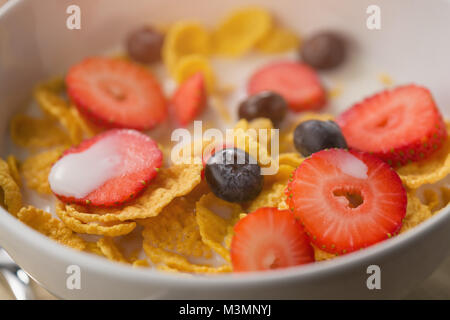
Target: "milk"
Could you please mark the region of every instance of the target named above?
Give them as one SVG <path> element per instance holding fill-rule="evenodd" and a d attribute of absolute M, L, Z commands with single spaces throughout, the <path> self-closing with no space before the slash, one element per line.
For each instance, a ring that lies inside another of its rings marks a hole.
<path fill-rule="evenodd" d="M 50 186 L 53 192 L 59 195 L 67 197 L 80 199 L 85 197 L 111 179 L 121 175 L 121 165 L 123 156 L 118 147 L 116 139 L 113 135 L 99 140 L 93 145 L 84 151 L 67 155 L 55 163 L 50 172 L 49 177 Z"/>

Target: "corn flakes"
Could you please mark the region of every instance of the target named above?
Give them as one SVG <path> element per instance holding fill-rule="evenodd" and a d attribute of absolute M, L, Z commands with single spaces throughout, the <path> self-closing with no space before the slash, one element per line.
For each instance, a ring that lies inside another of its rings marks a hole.
<path fill-rule="evenodd" d="M 450 138 L 445 141 L 442 147 L 428 158 L 418 162 L 413 162 L 397 169 L 397 171 L 403 183 L 409 188 L 416 189 L 425 184 L 431 184 L 441 180 L 450 173 Z M 450 121 L 447 124 L 447 130 L 450 135 Z"/>
<path fill-rule="evenodd" d="M 424 189 L 423 195 L 425 199 L 425 203 L 428 207 L 431 212 L 433 213 L 438 209 L 440 205 L 440 201 L 438 193 L 435 190 L 431 189 L 426 189 L 425 191 Z"/>
<path fill-rule="evenodd" d="M 249 129 L 245 131 L 240 128 L 233 130 L 233 136 L 227 137 L 227 141 L 233 139 L 234 143 L 232 144 L 237 148 L 241 149 L 245 151 L 251 156 L 259 162 L 260 166 L 265 167 L 271 165 L 272 159 L 266 147 L 262 143 L 258 143 L 258 134 L 257 130 L 253 129 Z"/>
<path fill-rule="evenodd" d="M 444 206 L 448 206 L 446 205 L 450 204 L 450 188 L 445 186 L 441 186 L 440 189 L 442 197 L 443 205 Z"/>
<path fill-rule="evenodd" d="M 70 138 L 54 119 L 46 118 L 41 119 L 22 114 L 14 116 L 10 124 L 10 132 L 13 142 L 19 146 L 26 148 L 33 149 L 70 144 Z"/>
<path fill-rule="evenodd" d="M 212 33 L 212 46 L 215 53 L 226 56 L 233 57 L 239 57 L 249 52 L 270 30 L 272 26 L 272 18 L 268 12 L 263 9 L 256 7 L 248 7 L 233 12 L 222 21 L 216 30 Z"/>
<path fill-rule="evenodd" d="M 223 265 L 218 267 L 214 267 L 205 265 L 194 264 L 188 261 L 188 259 L 178 254 L 161 249 L 144 242 L 143 247 L 146 254 L 153 263 L 158 265 L 157 267 L 161 270 L 174 272 L 175 270 L 183 272 L 204 273 L 216 273 L 231 272 L 232 270 L 230 265 Z"/>
<path fill-rule="evenodd" d="M 170 73 L 174 74 L 177 65 L 181 58 L 192 55 L 198 55 L 207 56 L 210 50 L 209 35 L 205 28 L 200 23 L 193 21 L 181 21 L 176 23 L 171 27 L 166 35 L 162 51 L 163 60 Z"/>
<path fill-rule="evenodd" d="M 180 197 L 171 202 L 168 206 L 164 208 L 158 216 L 147 219 L 141 223 L 145 226 L 143 233 L 144 240 L 153 246 L 169 251 L 174 251 L 182 255 L 196 257 L 211 257 L 211 252 L 208 246 L 203 243 L 200 233 L 195 214 L 195 201 L 190 200 L 186 197 Z"/>
<path fill-rule="evenodd" d="M 302 163 L 304 159 L 300 154 L 293 152 L 291 153 L 283 153 L 279 155 L 278 161 L 280 166 L 284 164 L 284 165 L 288 165 L 293 167 L 296 168 Z"/>
<path fill-rule="evenodd" d="M 423 204 L 420 200 L 416 195 L 416 193 L 413 189 L 412 191 L 407 191 L 407 208 L 405 217 L 403 220 L 403 224 L 399 232 L 402 233 L 416 226 L 432 216 L 432 214 L 428 206 Z"/>
<path fill-rule="evenodd" d="M 42 234 L 60 243 L 78 250 L 84 250 L 86 246 L 85 241 L 75 234 L 74 234 L 72 230 L 65 226 L 62 222 L 55 218 L 53 218 L 51 214 L 42 210 L 31 206 L 21 208 L 17 215 L 20 221 L 21 221 Z"/>
<path fill-rule="evenodd" d="M 0 159 L 0 194 L 2 195 L 0 205 L 4 205 L 9 212 L 14 215 L 18 213 L 22 206 L 22 196 L 19 187 L 12 176 L 11 176 L 9 168 L 7 163 Z"/>
<path fill-rule="evenodd" d="M 9 172 L 11 176 L 19 187 L 21 187 L 22 183 L 20 173 L 20 168 L 19 170 L 20 164 L 17 158 L 13 155 L 9 155 L 7 159 L 8 169 L 9 167 Z"/>
<path fill-rule="evenodd" d="M 215 82 L 215 76 L 212 68 L 208 60 L 205 56 L 199 55 L 188 55 L 180 58 L 175 67 L 174 74 L 175 80 L 179 83 L 183 82 L 195 74 L 199 72 L 203 74 L 208 92 L 212 92 L 214 90 Z"/>
<path fill-rule="evenodd" d="M 200 230 L 200 232 L 203 242 L 225 259 L 226 261 L 230 261 L 229 247 L 226 240 L 231 238 L 232 236 L 234 224 L 239 220 L 239 216 L 243 211 L 240 205 L 228 202 L 218 198 L 211 193 L 202 196 L 196 205 L 196 217 Z"/>
<path fill-rule="evenodd" d="M 275 27 L 270 30 L 257 44 L 257 49 L 262 52 L 269 54 L 273 54 L 280 53 L 288 51 L 299 48 L 300 44 L 300 40 L 298 36 L 293 32 L 285 28 Z"/>
<path fill-rule="evenodd" d="M 66 206 L 62 203 L 58 202 L 56 206 L 56 212 L 58 216 L 63 222 L 66 226 L 75 232 L 83 234 L 101 235 L 113 237 L 129 234 L 136 226 L 136 222 L 124 222 L 115 224 L 113 223 L 94 223 L 96 222 L 85 223 L 67 214 L 66 210 Z"/>
<path fill-rule="evenodd" d="M 79 144 L 83 139 L 83 132 L 79 124 L 78 119 L 76 119 L 67 102 L 56 93 L 50 90 L 40 88 L 36 89 L 34 94 L 35 98 L 43 112 L 52 118 L 58 121 L 67 131 L 72 144 Z"/>
<path fill-rule="evenodd" d="M 22 165 L 21 172 L 25 180 L 27 187 L 31 189 L 36 191 L 41 194 L 51 194 L 52 192 L 48 181 L 48 177 L 51 169 L 53 165 L 60 157 L 64 151 L 65 147 L 59 147 L 54 149 L 42 152 L 34 155 L 26 159 Z"/>
<path fill-rule="evenodd" d="M 313 245 L 315 261 L 320 261 L 332 259 L 336 257 L 337 255 L 338 254 L 329 253 L 318 248 L 317 246 Z"/>
<path fill-rule="evenodd" d="M 295 167 L 288 165 L 279 165 L 279 171 L 274 175 L 269 175 L 265 176 L 263 189 L 259 195 L 248 205 L 247 210 L 248 212 L 252 212 L 262 207 L 278 207 L 282 201 L 286 198 L 285 191 L 290 177 L 292 173 L 295 169 Z"/>
<path fill-rule="evenodd" d="M 110 237 L 104 237 L 100 239 L 99 239 L 97 243 L 97 245 L 102 254 L 109 260 L 124 263 L 128 263 L 127 259 L 124 257 L 122 252 L 121 251 L 114 242 L 114 239 Z"/>
<path fill-rule="evenodd" d="M 107 223 L 125 221 L 135 219 L 143 219 L 156 216 L 169 204 L 176 198 L 187 194 L 197 186 L 201 180 L 201 172 L 204 166 L 200 165 L 181 164 L 167 168 L 161 169 L 157 176 L 152 181 L 146 190 L 134 201 L 122 208 L 85 208 L 78 206 L 66 205 L 65 210 L 68 216 L 75 218 L 79 221 L 86 223 L 95 222 Z"/>
<path fill-rule="evenodd" d="M 150 266 L 149 262 L 147 260 L 143 259 L 137 259 L 139 260 L 135 260 L 132 264 L 133 267 L 141 267 L 145 268 Z"/>

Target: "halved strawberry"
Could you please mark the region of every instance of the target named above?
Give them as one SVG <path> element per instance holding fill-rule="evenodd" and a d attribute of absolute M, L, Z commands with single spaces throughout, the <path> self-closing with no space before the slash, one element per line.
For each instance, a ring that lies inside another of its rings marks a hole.
<path fill-rule="evenodd" d="M 425 158 L 441 147 L 447 137 L 447 133 L 443 119 L 428 89 L 414 85 L 407 85 L 379 93 L 364 100 L 343 113 L 336 119 L 341 128 L 349 147 L 359 150 L 372 153 L 394 166 L 399 166 L 412 161 L 417 161 Z"/>
<path fill-rule="evenodd" d="M 167 113 L 166 101 L 158 82 L 147 69 L 131 62 L 119 59 L 100 57 L 93 57 L 84 60 L 70 69 L 66 77 L 67 93 L 81 113 L 97 124 L 109 128 L 130 128 L 140 130 L 146 130 L 151 128 L 165 120 Z"/>
<path fill-rule="evenodd" d="M 251 78 L 248 84 L 247 90 L 250 96 L 259 92 L 268 90 L 276 92 L 281 95 L 287 102 L 292 111 L 316 110 L 321 108 L 326 103 L 326 96 L 325 91 L 321 84 L 318 76 L 314 69 L 303 63 L 282 61 L 282 62 L 272 63 L 257 71 Z"/>
<path fill-rule="evenodd" d="M 250 213 L 236 224 L 234 228 L 234 234 L 231 245 L 231 258 L 234 271 L 240 272 L 245 271 L 269 270 L 294 266 L 309 263 L 314 261 L 314 252 L 309 240 L 300 224 L 288 210 L 281 211 L 274 208 L 262 208 Z"/>
<path fill-rule="evenodd" d="M 330 149 L 315 153 L 300 164 L 287 188 L 290 208 L 303 224 L 306 232 L 311 238 L 312 242 L 324 251 L 341 254 L 367 247 L 390 237 L 398 232 L 406 212 L 407 199 L 405 190 L 398 175 L 390 166 L 380 159 L 370 154 L 356 151 L 347 151 L 343 149 Z"/>
<path fill-rule="evenodd" d="M 203 73 L 199 72 L 193 75 L 180 85 L 174 94 L 171 101 L 171 107 L 173 108 L 173 112 L 176 122 L 183 127 L 193 121 L 204 108 L 206 104 L 206 91 Z"/>
<path fill-rule="evenodd" d="M 49 177 L 51 189 L 60 200 L 66 203 L 76 203 L 84 205 L 108 207 L 121 205 L 126 202 L 135 198 L 145 188 L 156 175 L 162 164 L 162 154 L 155 141 L 140 132 L 129 129 L 114 129 L 84 141 L 80 145 L 67 150 L 57 162 L 53 165 Z M 98 184 L 94 190 L 90 190 L 96 183 Z"/>

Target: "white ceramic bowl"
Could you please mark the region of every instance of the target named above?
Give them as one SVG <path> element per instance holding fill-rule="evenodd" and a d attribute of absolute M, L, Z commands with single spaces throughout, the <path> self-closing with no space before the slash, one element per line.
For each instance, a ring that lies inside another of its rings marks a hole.
<path fill-rule="evenodd" d="M 338 111 L 381 87 L 376 79 L 376 70 L 390 73 L 398 83 L 416 82 L 430 87 L 443 113 L 450 116 L 450 93 L 448 89 L 450 64 L 450 44 L 447 31 L 450 27 L 450 3 L 446 1 L 427 1 L 413 0 L 397 1 L 349 0 L 345 1 L 287 0 L 270 1 L 214 0 L 136 0 L 130 1 L 108 0 L 67 0 L 17 1 L 12 0 L 0 10 L 0 150 L 6 154 L 8 120 L 28 98 L 33 84 L 55 73 L 62 73 L 70 65 L 85 56 L 100 53 L 120 43 L 128 31 L 144 23 L 165 23 L 186 18 L 195 18 L 211 24 L 232 8 L 250 3 L 259 3 L 273 10 L 283 23 L 305 34 L 323 28 L 340 30 L 355 40 L 351 60 L 344 71 L 325 75 L 336 82 L 344 78 L 344 97 L 333 107 Z M 431 273 L 448 254 L 450 247 L 450 208 L 447 208 L 413 230 L 365 250 L 330 261 L 284 270 L 256 274 L 214 276 L 210 277 L 173 275 L 150 270 L 138 270 L 66 248 L 46 238 L 19 222 L 5 211 L 0 208 L 0 243 L 29 274 L 51 292 L 62 298 L 173 298 L 177 299 L 214 298 L 383 298 L 400 297 Z M 82 9 L 82 29 L 77 31 L 66 29 L 66 7 L 74 2 Z M 381 9 L 381 30 L 369 31 L 366 27 L 366 8 L 371 4 L 378 4 Z M 368 290 L 366 284 L 366 268 L 373 263 L 381 267 L 381 290 Z M 66 267 L 74 264 L 81 267 L 81 290 L 69 290 L 66 286 Z"/>

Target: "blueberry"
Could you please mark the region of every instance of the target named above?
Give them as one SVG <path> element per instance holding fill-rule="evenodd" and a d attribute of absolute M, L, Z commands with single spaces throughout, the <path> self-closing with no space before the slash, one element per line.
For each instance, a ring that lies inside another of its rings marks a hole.
<path fill-rule="evenodd" d="M 208 160 L 205 167 L 205 178 L 212 191 L 217 197 L 230 202 L 245 202 L 256 198 L 261 191 L 263 186 L 263 177 L 261 174 L 261 169 L 256 160 L 243 150 L 236 148 L 228 148 L 217 151 Z"/>
<path fill-rule="evenodd" d="M 128 36 L 126 43 L 127 51 L 129 56 L 134 60 L 138 62 L 145 63 L 151 63 L 159 61 L 161 56 L 161 50 L 164 41 L 164 37 L 161 33 L 154 29 L 150 27 L 143 27 L 143 28 L 136 30 L 130 34 Z"/>
<path fill-rule="evenodd" d="M 271 120 L 275 127 L 278 127 L 284 117 L 286 113 L 287 108 L 287 104 L 284 98 L 280 95 L 274 92 L 269 91 L 265 91 L 251 96 L 242 102 L 239 107 L 239 118 L 244 118 L 248 120 L 253 120 L 253 119 L 262 117 L 271 119 Z"/>
<path fill-rule="evenodd" d="M 347 148 L 347 144 L 345 139 L 338 124 L 333 121 L 308 120 L 308 121 L 303 122 L 297 126 L 294 132 L 294 144 L 296 149 L 305 157 L 310 156 L 311 154 L 327 148 Z"/>
<path fill-rule="evenodd" d="M 345 60 L 346 52 L 346 44 L 341 35 L 333 32 L 321 32 L 307 39 L 301 48 L 301 57 L 304 62 L 317 69 L 332 69 L 338 66 Z"/>

